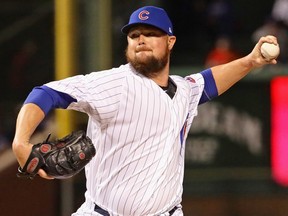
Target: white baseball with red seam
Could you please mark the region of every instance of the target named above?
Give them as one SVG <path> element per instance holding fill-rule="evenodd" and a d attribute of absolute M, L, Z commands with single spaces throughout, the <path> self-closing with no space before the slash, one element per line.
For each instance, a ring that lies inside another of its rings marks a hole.
<path fill-rule="evenodd" d="M 261 45 L 261 53 L 264 58 L 270 61 L 270 60 L 275 59 L 277 58 L 280 53 L 280 49 L 278 43 L 277 45 L 270 43 L 269 43 L 266 42 Z"/>

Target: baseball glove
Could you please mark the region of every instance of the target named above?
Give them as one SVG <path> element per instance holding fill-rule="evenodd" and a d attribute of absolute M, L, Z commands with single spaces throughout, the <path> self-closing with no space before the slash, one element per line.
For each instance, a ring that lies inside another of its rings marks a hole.
<path fill-rule="evenodd" d="M 54 141 L 49 141 L 50 134 L 44 142 L 37 144 L 33 145 L 30 155 L 27 160 L 23 168 L 18 168 L 17 176 L 23 178 L 33 179 L 37 173 L 39 169 L 43 169 L 47 174 L 57 179 L 66 179 L 71 177 L 80 172 L 85 166 L 94 156 L 96 152 L 95 148 L 90 138 L 86 136 L 84 131 L 75 131 L 61 139 L 57 139 Z"/>

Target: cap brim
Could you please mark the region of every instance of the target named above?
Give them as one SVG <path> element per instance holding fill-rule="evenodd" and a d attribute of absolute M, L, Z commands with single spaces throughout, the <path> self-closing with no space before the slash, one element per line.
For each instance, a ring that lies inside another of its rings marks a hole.
<path fill-rule="evenodd" d="M 122 26 L 121 32 L 127 35 L 128 34 L 130 29 L 136 26 L 141 25 L 151 26 L 158 29 L 162 31 L 166 34 L 168 33 L 166 32 L 162 29 L 157 26 L 151 24 L 139 22 L 137 23 L 128 24 L 123 27 Z"/>
<path fill-rule="evenodd" d="M 122 26 L 121 32 L 125 34 L 128 34 L 129 30 L 134 26 L 141 24 L 142 23 L 134 23 L 132 24 L 128 24 L 123 27 Z"/>

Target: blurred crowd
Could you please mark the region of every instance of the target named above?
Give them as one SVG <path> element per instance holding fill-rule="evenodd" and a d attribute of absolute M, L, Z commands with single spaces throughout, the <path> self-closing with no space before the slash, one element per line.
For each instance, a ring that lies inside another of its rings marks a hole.
<path fill-rule="evenodd" d="M 244 8 L 237 8 L 236 3 L 228 0 L 180 0 L 175 3 L 174 1 L 155 0 L 139 1 L 124 0 L 119 4 L 113 2 L 113 24 L 112 28 L 113 36 L 113 66 L 124 63 L 123 52 L 126 42 L 124 37 L 120 32 L 120 28 L 127 22 L 129 13 L 135 8 L 144 5 L 151 4 L 165 8 L 171 17 L 174 24 L 177 41 L 174 52 L 178 54 L 172 55 L 172 62 L 175 66 L 180 65 L 199 66 L 210 67 L 217 64 L 222 64 L 242 56 L 251 41 L 253 45 L 262 35 L 272 34 L 278 37 L 281 50 L 279 58 L 280 63 L 287 63 L 288 55 L 287 50 L 288 40 L 287 42 L 288 10 L 288 0 L 270 0 L 271 4 L 266 3 L 266 9 L 267 13 L 257 20 L 262 20 L 252 29 L 245 29 L 242 18 L 247 15 Z M 40 85 L 53 79 L 54 69 L 54 52 L 53 45 L 54 41 L 53 26 L 53 10 L 47 16 L 34 25 L 4 43 L 0 44 L 0 50 L 1 84 L 2 100 L 0 103 L 3 104 L 5 109 L 0 109 L 0 119 L 2 123 L 0 126 L 0 151 L 11 143 L 15 119 L 13 118 L 15 106 L 21 104 L 33 86 Z M 0 25 L 0 39 L 5 27 L 10 25 L 9 17 L 6 12 L 2 14 L 3 21 Z M 16 17 L 19 16 L 19 21 L 25 14 L 15 9 L 11 15 L 11 22 L 15 22 Z M 244 35 L 245 41 L 245 45 L 243 42 L 239 35 Z M 27 11 L 27 16 L 32 12 Z M 6 7 L 12 11 L 12 7 Z M 81 28 L 79 28 L 79 34 L 81 34 Z M 8 116 L 6 110 L 10 111 Z M 118 37 L 123 37 L 120 41 Z M 0 6 L 3 12 L 4 8 Z"/>

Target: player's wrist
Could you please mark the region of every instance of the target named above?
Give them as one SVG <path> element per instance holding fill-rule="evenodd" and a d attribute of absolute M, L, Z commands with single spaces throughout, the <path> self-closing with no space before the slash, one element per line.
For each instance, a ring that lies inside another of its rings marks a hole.
<path fill-rule="evenodd" d="M 257 65 L 255 61 L 255 59 L 252 55 L 252 53 L 250 53 L 250 54 L 241 58 L 235 61 L 239 61 L 239 65 L 243 72 L 245 73 L 249 72 L 255 68 L 257 67 Z"/>
<path fill-rule="evenodd" d="M 12 144 L 12 149 L 21 168 L 22 167 L 23 167 L 30 153 L 32 148 L 32 144 L 27 141 L 20 141 L 16 139 L 15 138 Z"/>

